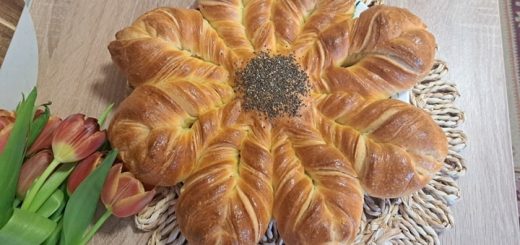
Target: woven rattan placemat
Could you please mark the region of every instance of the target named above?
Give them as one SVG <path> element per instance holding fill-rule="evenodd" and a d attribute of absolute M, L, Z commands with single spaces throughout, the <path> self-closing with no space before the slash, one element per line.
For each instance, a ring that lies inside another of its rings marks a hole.
<path fill-rule="evenodd" d="M 354 244 L 384 244 L 388 241 L 392 244 L 439 244 L 439 234 L 453 225 L 454 221 L 450 208 L 460 196 L 460 190 L 456 183 L 457 178 L 463 175 L 466 169 L 463 158 L 458 154 L 466 145 L 466 137 L 462 131 L 456 128 L 464 121 L 464 113 L 454 105 L 455 99 L 460 95 L 454 84 L 443 79 L 448 72 L 447 64 L 442 61 L 436 61 L 430 73 L 412 89 L 410 103 L 428 112 L 439 126 L 443 128 L 449 143 L 449 153 L 442 169 L 425 188 L 409 196 L 395 199 L 379 199 L 365 196 L 364 211 L 359 231 L 355 240 Z M 153 232 L 147 244 L 187 244 L 186 240 L 181 232 L 176 219 L 175 209 L 180 190 L 180 185 L 169 188 L 159 188 L 158 194 L 150 205 L 135 217 L 135 222 L 138 229 Z M 269 226 L 260 244 L 283 244 L 276 228 L 276 224 L 273 220 Z M 364 1 L 370 4 L 380 4 L 382 1 Z"/>

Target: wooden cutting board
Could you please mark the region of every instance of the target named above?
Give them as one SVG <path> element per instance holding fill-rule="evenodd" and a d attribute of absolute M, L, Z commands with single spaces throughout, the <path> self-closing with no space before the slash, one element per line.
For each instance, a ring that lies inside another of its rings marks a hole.
<path fill-rule="evenodd" d="M 24 5 L 24 0 L 0 0 L 0 68 L 2 64 L 8 48 L 15 31 L 17 24 L 22 12 Z"/>
<path fill-rule="evenodd" d="M 453 208 L 456 225 L 453 229 L 441 235 L 441 244 L 517 244 L 520 239 L 516 206 L 512 159 L 501 35 L 497 0 L 452 1 L 446 0 L 427 1 L 407 0 L 386 0 L 387 4 L 409 8 L 426 22 L 436 36 L 439 48 L 438 57 L 448 62 L 450 69 L 448 79 L 457 83 L 462 94 L 457 103 L 466 113 L 467 120 L 463 127 L 470 141 L 470 145 L 463 154 L 468 166 L 468 174 L 458 181 L 462 190 L 462 197 Z M 32 9 L 40 50 L 39 91 L 41 101 L 53 100 L 53 112 L 63 115 L 80 112 L 97 117 L 110 102 L 119 103 L 127 94 L 125 79 L 112 63 L 106 47 L 117 31 L 126 26 L 146 11 L 159 6 L 190 6 L 192 0 L 153 0 L 139 1 L 117 0 L 91 0 L 87 1 L 61 0 L 34 0 Z M 111 219 L 96 236 L 91 244 L 145 244 L 149 235 L 137 232 L 131 218 L 121 220 Z"/>

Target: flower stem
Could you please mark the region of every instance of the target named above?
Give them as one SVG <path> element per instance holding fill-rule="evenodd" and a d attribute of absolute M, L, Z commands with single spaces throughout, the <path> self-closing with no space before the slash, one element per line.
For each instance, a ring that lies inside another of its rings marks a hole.
<path fill-rule="evenodd" d="M 80 245 L 84 245 L 88 243 L 96 233 L 99 229 L 106 221 L 112 214 L 112 212 L 111 211 L 107 209 L 104 214 L 103 214 L 89 231 L 89 232 L 85 234 L 85 235 L 80 243 Z"/>
<path fill-rule="evenodd" d="M 109 105 L 103 112 L 99 118 L 98 122 L 101 128 L 103 128 L 104 124 L 114 105 L 113 103 Z"/>
<path fill-rule="evenodd" d="M 37 178 L 35 182 L 33 182 L 26 195 L 26 197 L 22 204 L 21 210 L 27 210 L 30 206 L 36 196 L 36 195 L 43 185 L 44 183 L 60 163 L 55 158 L 45 170 L 40 177 Z"/>

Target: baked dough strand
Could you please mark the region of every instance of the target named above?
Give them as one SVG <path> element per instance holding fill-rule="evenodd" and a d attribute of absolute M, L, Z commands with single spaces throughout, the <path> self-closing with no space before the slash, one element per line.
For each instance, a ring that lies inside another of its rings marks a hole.
<path fill-rule="evenodd" d="M 425 111 L 399 101 L 390 99 L 373 102 L 357 101 L 352 100 L 347 102 L 359 108 L 354 110 L 346 109 L 348 113 L 333 111 L 332 107 L 318 106 L 324 115 L 319 123 L 320 130 L 324 137 L 347 157 L 353 165 L 366 193 L 371 196 L 383 198 L 394 198 L 409 194 L 417 191 L 429 182 L 434 174 L 442 168 L 444 159 L 447 154 L 447 140 L 442 131 Z M 331 95 L 321 101 L 330 105 L 341 103 L 341 97 L 337 95 Z M 348 105 L 342 108 L 349 108 Z"/>

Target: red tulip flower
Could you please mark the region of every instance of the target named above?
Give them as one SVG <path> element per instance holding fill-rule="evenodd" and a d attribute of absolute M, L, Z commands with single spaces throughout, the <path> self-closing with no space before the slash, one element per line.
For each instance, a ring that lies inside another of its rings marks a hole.
<path fill-rule="evenodd" d="M 35 182 L 33 187 L 28 192 L 25 200 L 22 206 L 22 210 L 27 210 L 36 196 L 36 194 L 41 188 L 43 184 L 60 163 L 70 163 L 79 161 L 87 157 L 93 153 L 104 143 L 106 136 L 105 131 L 100 131 L 100 127 L 96 119 L 92 118 L 85 118 L 85 115 L 81 114 L 74 114 L 62 121 L 56 129 L 52 141 L 52 148 L 54 155 L 54 159 L 39 178 Z"/>
<path fill-rule="evenodd" d="M 147 204 L 151 202 L 155 194 L 155 190 L 145 191 L 142 183 L 134 177 L 134 175 L 129 172 L 121 173 L 122 169 L 122 164 L 116 164 L 111 168 L 104 185 L 101 195 L 101 199 L 106 208 L 116 217 L 127 217 L 136 214 L 146 207 Z"/>
<path fill-rule="evenodd" d="M 48 149 L 43 151 L 39 152 L 28 159 L 22 166 L 19 177 L 18 181 L 17 190 L 17 196 L 23 199 L 27 191 L 36 178 L 40 176 L 45 170 L 49 165 L 53 158 L 51 153 Z"/>
<path fill-rule="evenodd" d="M 71 174 L 68 179 L 67 188 L 69 195 L 71 195 L 86 177 L 92 173 L 103 160 L 103 154 L 100 152 L 96 152 L 91 155 L 83 160 L 78 164 L 76 166 Z"/>
<path fill-rule="evenodd" d="M 14 113 L 2 110 L 0 110 L 0 153 L 2 152 L 5 145 L 6 144 L 13 126 L 14 126 L 15 118 Z"/>
<path fill-rule="evenodd" d="M 76 114 L 68 117 L 59 125 L 55 132 L 52 142 L 52 147 L 56 161 L 64 163 L 80 161 L 93 153 L 104 143 L 106 136 L 105 131 L 100 131 L 100 127 L 96 119 L 92 118 L 85 118 L 85 115 L 80 114 Z"/>
<path fill-rule="evenodd" d="M 51 116 L 40 134 L 36 139 L 26 154 L 31 155 L 34 153 L 44 149 L 50 149 L 52 144 L 52 141 L 54 134 L 55 131 L 62 121 L 59 117 L 53 116 Z"/>

